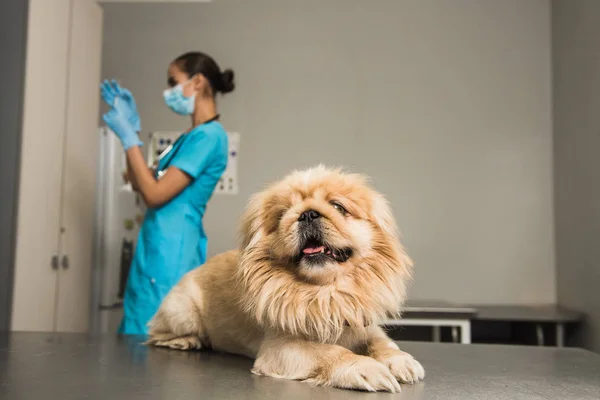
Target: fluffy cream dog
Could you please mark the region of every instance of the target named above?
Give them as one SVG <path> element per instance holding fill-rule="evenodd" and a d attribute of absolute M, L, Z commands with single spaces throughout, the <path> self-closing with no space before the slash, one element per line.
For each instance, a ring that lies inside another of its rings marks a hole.
<path fill-rule="evenodd" d="M 367 185 L 364 177 L 321 167 L 295 172 L 252 198 L 242 219 L 241 248 L 212 258 L 205 265 L 188 273 L 168 295 L 150 324 L 149 344 L 185 350 L 208 348 L 255 358 L 253 373 L 272 377 L 306 381 L 325 386 L 372 391 L 401 391 L 399 382 L 414 383 L 424 378 L 424 368 L 410 355 L 400 350 L 377 324 L 387 317 L 398 314 L 405 297 L 405 289 L 411 275 L 412 263 L 400 243 L 395 222 L 385 199 Z"/>

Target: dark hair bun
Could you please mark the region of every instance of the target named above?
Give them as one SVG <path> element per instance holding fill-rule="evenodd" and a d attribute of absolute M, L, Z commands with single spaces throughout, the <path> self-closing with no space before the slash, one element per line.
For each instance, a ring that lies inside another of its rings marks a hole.
<path fill-rule="evenodd" d="M 234 75 L 234 71 L 230 69 L 226 69 L 221 73 L 220 78 L 219 92 L 223 93 L 227 93 L 232 92 L 235 88 Z"/>

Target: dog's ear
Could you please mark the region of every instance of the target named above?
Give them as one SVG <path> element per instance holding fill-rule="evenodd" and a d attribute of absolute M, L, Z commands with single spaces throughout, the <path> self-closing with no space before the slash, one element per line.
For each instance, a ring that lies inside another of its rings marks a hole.
<path fill-rule="evenodd" d="M 407 254 L 403 246 L 400 241 L 400 236 L 396 222 L 389 203 L 385 197 L 378 193 L 374 193 L 373 197 L 372 209 L 371 211 L 377 225 L 385 234 L 384 236 L 389 238 L 392 240 L 391 244 L 396 251 L 395 257 L 404 268 L 404 270 L 407 274 L 406 279 L 410 278 L 412 268 L 414 264 L 412 259 Z"/>
<path fill-rule="evenodd" d="M 378 225 L 380 229 L 395 240 L 398 240 L 398 230 L 397 225 L 392 213 L 390 205 L 386 198 L 382 195 L 378 193 L 374 193 L 371 199 L 373 199 L 371 212 L 375 220 L 374 222 Z"/>
<path fill-rule="evenodd" d="M 264 197 L 260 192 L 251 197 L 241 218 L 240 228 L 238 233 L 240 246 L 241 251 L 256 244 L 262 236 L 262 232 L 261 230 L 264 206 Z"/>

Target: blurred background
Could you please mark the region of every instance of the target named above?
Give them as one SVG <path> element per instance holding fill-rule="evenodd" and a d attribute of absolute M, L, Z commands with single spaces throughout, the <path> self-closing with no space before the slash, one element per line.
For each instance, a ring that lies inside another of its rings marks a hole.
<path fill-rule="evenodd" d="M 180 1 L 4 0 L 0 6 L 1 91 L 0 98 L 0 188 L 0 330 L 114 332 L 130 255 L 144 207 L 120 178 L 124 161 L 103 129 L 98 89 L 101 79 L 114 78 L 136 95 L 149 162 L 170 134 L 186 130 L 189 121 L 170 112 L 163 101 L 169 61 L 186 50 L 204 51 L 236 73 L 237 91 L 219 101 L 223 126 L 240 140 L 232 150 L 234 190 L 218 190 L 208 205 L 205 220 L 210 256 L 235 247 L 237 221 L 250 195 L 293 170 L 323 163 L 370 175 L 374 186 L 390 200 L 410 256 L 417 262 L 406 315 L 408 323 L 390 322 L 399 338 L 457 340 L 457 327 L 462 341 L 578 346 L 600 351 L 600 249 L 595 240 L 600 236 L 600 134 L 600 2 L 592 0 L 306 0 L 301 1 L 249 0 Z"/>

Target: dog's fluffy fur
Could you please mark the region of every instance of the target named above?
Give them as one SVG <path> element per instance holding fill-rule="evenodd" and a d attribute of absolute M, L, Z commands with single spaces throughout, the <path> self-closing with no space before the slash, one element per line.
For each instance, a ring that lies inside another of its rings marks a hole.
<path fill-rule="evenodd" d="M 424 378 L 424 368 L 410 355 L 400 350 L 378 325 L 385 318 L 397 315 L 405 298 L 405 289 L 411 275 L 412 263 L 400 243 L 395 222 L 385 199 L 367 185 L 364 177 L 319 166 L 308 170 L 295 172 L 252 198 L 242 219 L 241 248 L 212 258 L 205 265 L 188 273 L 168 295 L 150 324 L 149 344 L 185 350 L 208 348 L 255 358 L 253 374 L 305 381 L 320 385 L 371 391 L 401 391 L 398 382 L 413 383 Z"/>

